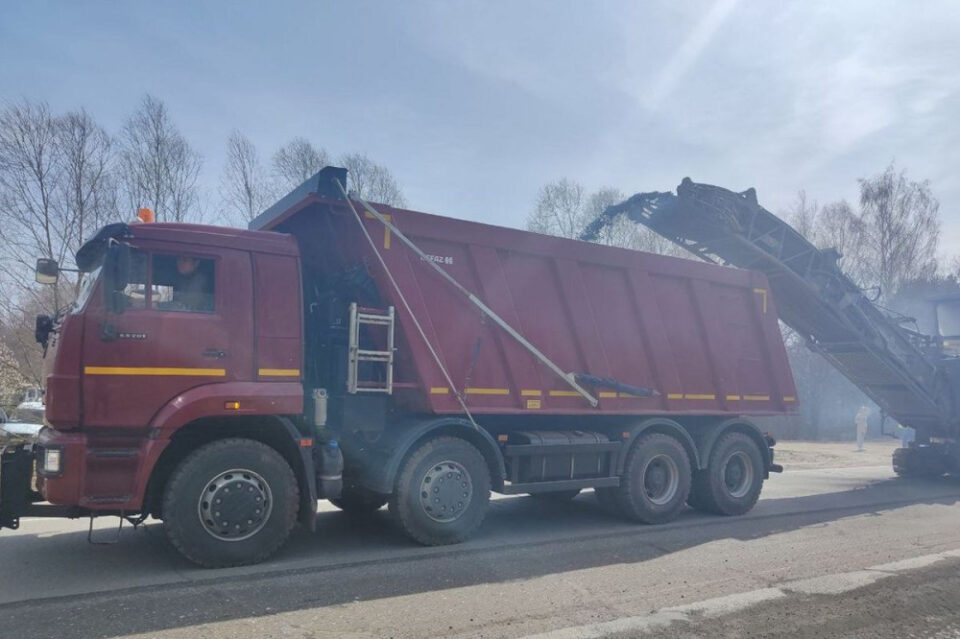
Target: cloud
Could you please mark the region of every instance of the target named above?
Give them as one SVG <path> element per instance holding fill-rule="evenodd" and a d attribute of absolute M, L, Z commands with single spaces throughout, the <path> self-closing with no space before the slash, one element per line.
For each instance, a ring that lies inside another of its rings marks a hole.
<path fill-rule="evenodd" d="M 738 4 L 741 0 L 716 0 L 692 30 L 685 40 L 663 67 L 654 80 L 651 88 L 641 96 L 641 101 L 651 110 L 657 109 L 663 101 L 671 95 L 679 82 L 686 77 Z"/>

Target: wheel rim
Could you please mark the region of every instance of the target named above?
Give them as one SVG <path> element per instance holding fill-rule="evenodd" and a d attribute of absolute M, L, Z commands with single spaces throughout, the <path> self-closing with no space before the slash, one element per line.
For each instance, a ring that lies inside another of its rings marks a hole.
<path fill-rule="evenodd" d="M 233 469 L 221 473 L 209 481 L 201 493 L 198 502 L 198 514 L 205 530 L 216 539 L 224 541 L 239 541 L 250 538 L 263 528 L 270 516 L 273 504 L 272 493 L 268 483 L 258 473 L 245 469 Z"/>
<path fill-rule="evenodd" d="M 656 505 L 664 505 L 670 502 L 676 495 L 679 489 L 679 470 L 675 461 L 669 456 L 661 454 L 653 457 L 645 464 L 643 472 L 643 490 L 648 500 Z"/>
<path fill-rule="evenodd" d="M 473 491 L 472 480 L 469 473 L 464 466 L 457 462 L 448 460 L 433 465 L 425 473 L 420 483 L 420 504 L 426 515 L 435 521 L 443 523 L 451 522 L 461 517 L 469 505 Z"/>
<path fill-rule="evenodd" d="M 736 451 L 729 456 L 723 466 L 723 474 L 724 484 L 729 495 L 734 498 L 742 498 L 750 491 L 753 481 L 754 471 L 752 462 L 747 454 L 741 451 Z"/>

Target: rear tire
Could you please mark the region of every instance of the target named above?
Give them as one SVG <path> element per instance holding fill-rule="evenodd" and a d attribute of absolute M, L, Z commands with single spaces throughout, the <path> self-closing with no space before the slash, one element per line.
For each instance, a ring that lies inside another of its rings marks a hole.
<path fill-rule="evenodd" d="M 423 545 L 444 545 L 463 542 L 479 527 L 485 516 L 490 496 L 490 473 L 485 459 L 476 447 L 459 438 L 445 436 L 426 441 L 413 451 L 404 462 L 398 475 L 395 490 L 389 501 L 390 512 L 405 533 Z"/>
<path fill-rule="evenodd" d="M 729 432 L 719 438 L 710 454 L 707 468 L 697 473 L 694 483 L 691 505 L 700 510 L 727 516 L 741 515 L 749 511 L 756 503 L 760 495 L 764 478 L 764 463 L 760 450 L 754 441 L 748 435 L 738 432 Z"/>
<path fill-rule="evenodd" d="M 935 480 L 941 478 L 947 471 L 947 465 L 940 457 L 933 455 L 922 456 L 918 449 L 904 448 L 899 448 L 894 451 L 892 458 L 893 470 L 899 477 L 906 478 L 929 480 Z"/>
<path fill-rule="evenodd" d="M 633 444 L 625 463 L 625 471 L 616 493 L 619 511 L 631 520 L 651 524 L 665 523 L 674 520 L 684 507 L 691 485 L 691 469 L 689 459 L 683 446 L 677 439 L 661 433 L 652 433 L 641 437 Z"/>
<path fill-rule="evenodd" d="M 262 443 L 248 439 L 232 438 L 206 444 L 189 455 L 174 470 L 167 483 L 163 499 L 164 530 L 171 542 L 184 557 L 201 566 L 215 568 L 257 563 L 269 557 L 284 544 L 296 522 L 299 505 L 299 488 L 291 467 L 277 451 Z"/>
<path fill-rule="evenodd" d="M 359 486 L 348 488 L 344 486 L 340 497 L 328 500 L 339 509 L 350 515 L 359 516 L 363 516 L 371 514 L 378 510 L 388 502 L 389 496 L 374 492 Z"/>

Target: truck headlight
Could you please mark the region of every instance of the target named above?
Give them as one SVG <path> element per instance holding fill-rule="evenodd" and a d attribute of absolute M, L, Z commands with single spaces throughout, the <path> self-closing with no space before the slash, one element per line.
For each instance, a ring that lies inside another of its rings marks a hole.
<path fill-rule="evenodd" d="M 61 448 L 48 448 L 44 449 L 42 473 L 48 475 L 55 475 L 60 474 L 61 470 L 62 452 Z"/>

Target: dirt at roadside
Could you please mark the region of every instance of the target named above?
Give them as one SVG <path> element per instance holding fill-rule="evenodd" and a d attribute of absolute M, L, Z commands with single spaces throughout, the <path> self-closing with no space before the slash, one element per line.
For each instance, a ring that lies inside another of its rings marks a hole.
<path fill-rule="evenodd" d="M 793 595 L 724 616 L 676 623 L 655 633 L 620 633 L 609 635 L 604 639 L 631 639 L 654 636 L 661 639 L 784 637 L 803 639 L 825 638 L 850 639 L 960 638 L 960 561 L 955 560 L 932 567 L 881 580 L 874 584 L 838 595 Z"/>
<path fill-rule="evenodd" d="M 775 461 L 791 469 L 803 469 L 874 466 L 890 466 L 893 451 L 899 447 L 899 440 L 887 439 L 865 441 L 863 452 L 856 451 L 856 443 L 851 441 L 837 442 L 818 442 L 779 440 L 775 447 Z"/>

